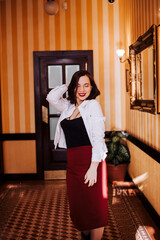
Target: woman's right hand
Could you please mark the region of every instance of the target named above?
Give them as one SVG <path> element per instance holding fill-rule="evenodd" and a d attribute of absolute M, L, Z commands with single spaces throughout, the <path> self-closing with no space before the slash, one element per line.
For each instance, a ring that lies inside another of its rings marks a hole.
<path fill-rule="evenodd" d="M 88 186 L 88 187 L 93 186 L 97 181 L 97 170 L 99 163 L 100 162 L 92 162 L 90 165 L 90 166 L 84 177 L 84 183 L 89 185 Z"/>

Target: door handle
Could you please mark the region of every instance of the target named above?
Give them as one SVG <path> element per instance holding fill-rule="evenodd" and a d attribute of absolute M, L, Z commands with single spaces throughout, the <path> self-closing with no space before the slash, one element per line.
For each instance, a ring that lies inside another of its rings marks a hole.
<path fill-rule="evenodd" d="M 42 121 L 47 124 L 48 124 L 48 108 L 42 105 Z"/>

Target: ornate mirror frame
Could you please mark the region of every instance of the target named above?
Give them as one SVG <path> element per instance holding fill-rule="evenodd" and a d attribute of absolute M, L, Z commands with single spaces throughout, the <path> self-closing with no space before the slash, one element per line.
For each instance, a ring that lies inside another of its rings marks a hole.
<path fill-rule="evenodd" d="M 157 27 L 156 25 L 152 25 L 148 30 L 147 32 L 146 32 L 138 38 L 136 42 L 129 46 L 129 50 L 130 70 L 130 108 L 138 110 L 155 114 L 156 109 L 157 93 L 156 95 L 157 81 L 157 45 L 156 41 L 157 35 Z M 153 100 L 143 99 L 142 98 L 142 76 L 141 57 L 141 52 L 153 45 Z"/>
<path fill-rule="evenodd" d="M 160 113 L 160 25 L 158 25 L 157 30 L 157 67 L 158 75 L 157 80 L 158 78 L 157 87 L 157 113 Z"/>

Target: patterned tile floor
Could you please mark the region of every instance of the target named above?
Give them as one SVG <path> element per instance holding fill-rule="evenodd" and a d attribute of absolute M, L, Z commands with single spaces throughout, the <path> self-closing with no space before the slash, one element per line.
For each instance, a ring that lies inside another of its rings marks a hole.
<path fill-rule="evenodd" d="M 69 212 L 68 201 L 66 191 L 66 185 L 65 181 L 60 180 L 58 181 L 38 181 L 17 183 L 19 182 L 12 183 L 8 183 L 0 187 L 0 240 L 12 240 L 16 239 L 20 240 L 24 239 L 31 240 L 40 240 L 44 239 L 49 240 L 55 240 L 57 239 L 62 240 L 81 239 L 80 234 L 74 227 L 69 216 Z M 137 194 L 131 183 L 125 183 L 125 186 L 118 184 L 109 185 L 109 193 L 108 216 L 109 224 L 105 228 L 103 239 L 110 240 L 119 240 L 146 239 L 144 240 L 153 239 L 160 240 L 160 231 L 154 223 L 136 195 Z"/>

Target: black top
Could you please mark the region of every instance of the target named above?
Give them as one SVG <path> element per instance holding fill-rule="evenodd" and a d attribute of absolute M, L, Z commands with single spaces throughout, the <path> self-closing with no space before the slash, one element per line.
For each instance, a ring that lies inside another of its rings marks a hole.
<path fill-rule="evenodd" d="M 86 129 L 83 121 L 82 117 L 78 117 L 80 118 L 77 118 L 70 120 L 65 119 L 61 121 L 61 126 L 64 132 L 65 137 L 67 146 L 67 148 L 69 148 L 83 146 L 91 145 Z"/>

